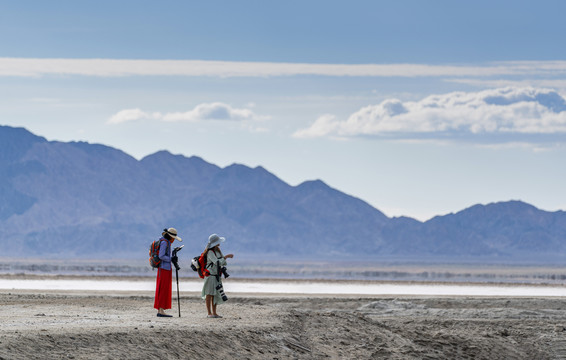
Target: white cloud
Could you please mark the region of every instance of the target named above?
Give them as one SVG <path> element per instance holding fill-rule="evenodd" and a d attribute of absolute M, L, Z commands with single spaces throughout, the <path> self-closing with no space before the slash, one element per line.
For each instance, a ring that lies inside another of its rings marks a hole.
<path fill-rule="evenodd" d="M 474 66 L 466 65 L 393 64 L 338 64 L 251 62 L 184 60 L 142 60 L 120 59 L 76 59 L 0 58 L 0 76 L 76 75 L 106 77 L 129 76 L 203 76 L 226 77 L 264 77 L 306 75 L 364 77 L 470 77 L 480 77 L 510 75 L 536 75 L 551 76 L 559 74 L 566 75 L 566 61 L 542 61 L 538 62 L 524 61 L 486 63 Z"/>
<path fill-rule="evenodd" d="M 455 92 L 442 95 L 433 95 L 416 102 L 402 102 L 396 99 L 389 99 L 377 105 L 367 106 L 350 115 L 348 119 L 341 121 L 330 115 L 321 116 L 308 128 L 297 131 L 293 136 L 301 138 L 330 136 L 335 137 L 374 136 L 398 139 L 432 139 L 451 140 L 458 139 L 485 140 L 497 142 L 511 142 L 527 135 L 538 136 L 540 141 L 545 136 L 566 134 L 566 99 L 554 90 L 530 88 L 516 88 L 509 87 L 478 92 Z"/>
<path fill-rule="evenodd" d="M 216 102 L 214 103 L 206 103 L 198 105 L 192 110 L 185 112 L 167 113 L 161 118 L 165 121 L 184 121 L 191 122 L 203 120 L 232 120 L 237 121 L 258 119 L 259 117 L 250 110 L 248 109 L 242 109 L 234 108 L 229 105 L 222 103 Z"/>
<path fill-rule="evenodd" d="M 234 108 L 227 104 L 217 102 L 213 103 L 205 103 L 197 105 L 194 109 L 186 112 L 177 112 L 161 113 L 157 112 L 151 113 L 145 112 L 139 109 L 128 109 L 120 111 L 112 116 L 107 122 L 109 124 L 115 124 L 146 119 L 152 119 L 169 122 L 192 122 L 212 120 L 239 121 L 259 121 L 267 119 L 268 117 L 258 115 L 246 108 Z"/>
<path fill-rule="evenodd" d="M 116 124 L 150 118 L 151 116 L 147 113 L 141 110 L 136 108 L 137 109 L 127 109 L 120 111 L 112 116 L 106 123 L 112 124 Z"/>
<path fill-rule="evenodd" d="M 294 133 L 294 137 L 301 138 L 317 137 L 321 137 L 336 134 L 340 132 L 340 127 L 341 125 L 334 115 L 330 114 L 326 114 L 319 117 L 309 128 L 300 130 Z"/>

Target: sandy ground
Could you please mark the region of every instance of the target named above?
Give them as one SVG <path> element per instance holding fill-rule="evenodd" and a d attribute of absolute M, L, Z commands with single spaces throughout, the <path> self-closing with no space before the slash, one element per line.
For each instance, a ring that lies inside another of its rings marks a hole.
<path fill-rule="evenodd" d="M 177 317 L 177 299 L 169 313 L 176 315 L 172 318 L 157 318 L 153 307 L 153 295 L 148 293 L 121 293 L 113 295 L 93 292 L 83 294 L 67 291 L 37 293 L 21 291 L 0 291 L 0 358 L 7 359 L 318 359 L 566 359 L 566 298 L 414 297 L 356 297 L 245 295 L 231 296 L 229 301 L 218 308 L 223 319 L 208 319 L 203 301 L 194 294 L 181 294 L 181 318 Z"/>

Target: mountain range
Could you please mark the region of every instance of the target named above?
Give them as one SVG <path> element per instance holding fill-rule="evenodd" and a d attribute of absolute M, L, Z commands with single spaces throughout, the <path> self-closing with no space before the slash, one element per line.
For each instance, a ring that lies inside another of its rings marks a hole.
<path fill-rule="evenodd" d="M 547 212 L 520 201 L 512 201 L 473 206 L 454 214 L 438 216 L 424 223 L 407 217 L 390 218 L 364 201 L 333 189 L 320 180 L 307 181 L 297 186 L 287 184 L 262 167 L 251 168 L 238 163 L 222 168 L 195 156 L 187 157 L 161 151 L 138 160 L 118 149 L 98 144 L 49 141 L 22 128 L 0 126 L 0 241 L 6 256 L 74 258 L 147 258 L 149 243 L 159 237 L 164 227 L 176 227 L 191 255 L 202 252 L 210 233 L 216 233 L 228 239 L 222 248 L 251 258 L 382 259 L 473 259 L 501 260 L 528 259 L 540 262 L 550 258 L 561 259 L 566 253 L 566 212 Z"/>

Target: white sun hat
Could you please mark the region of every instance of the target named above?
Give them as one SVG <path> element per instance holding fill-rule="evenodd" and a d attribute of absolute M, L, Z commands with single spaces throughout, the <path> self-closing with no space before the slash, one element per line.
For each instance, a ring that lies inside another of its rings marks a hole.
<path fill-rule="evenodd" d="M 210 249 L 216 246 L 225 241 L 225 239 L 224 237 L 220 237 L 216 234 L 213 234 L 209 236 L 207 248 Z"/>
<path fill-rule="evenodd" d="M 173 238 L 179 241 L 182 241 L 182 238 L 178 236 L 177 237 L 178 233 L 177 230 L 174 228 L 167 228 L 169 229 L 164 229 L 164 232 L 162 233 L 163 237 L 166 233 L 167 234 Z"/>

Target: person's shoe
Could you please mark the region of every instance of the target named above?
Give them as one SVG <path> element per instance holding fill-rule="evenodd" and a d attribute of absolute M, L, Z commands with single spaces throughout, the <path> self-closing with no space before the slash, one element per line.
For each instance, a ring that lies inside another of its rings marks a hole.
<path fill-rule="evenodd" d="M 218 315 L 209 315 L 206 317 L 211 318 L 222 318 L 222 316 Z"/>
<path fill-rule="evenodd" d="M 157 317 L 172 317 L 172 315 L 157 313 Z"/>

